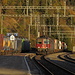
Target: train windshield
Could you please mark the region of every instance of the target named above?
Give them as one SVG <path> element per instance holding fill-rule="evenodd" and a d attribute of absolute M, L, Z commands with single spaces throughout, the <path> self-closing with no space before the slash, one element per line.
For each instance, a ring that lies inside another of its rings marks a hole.
<path fill-rule="evenodd" d="M 49 39 L 44 39 L 44 44 L 49 44 Z"/>
<path fill-rule="evenodd" d="M 37 42 L 37 44 L 42 44 L 42 39 L 38 39 Z"/>

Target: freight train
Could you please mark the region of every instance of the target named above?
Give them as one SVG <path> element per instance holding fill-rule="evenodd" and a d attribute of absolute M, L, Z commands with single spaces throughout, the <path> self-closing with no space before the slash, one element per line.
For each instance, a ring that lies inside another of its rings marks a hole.
<path fill-rule="evenodd" d="M 57 52 L 64 51 L 62 50 L 67 49 L 67 46 L 65 42 L 61 42 L 60 40 L 49 38 L 50 37 L 40 36 L 42 37 L 38 37 L 36 40 L 36 43 L 37 53 L 41 54 L 45 53 L 43 54 L 47 54 Z"/>
<path fill-rule="evenodd" d="M 20 52 L 24 53 L 29 51 L 30 49 L 30 44 L 29 40 L 25 38 L 21 38 L 15 37 L 15 40 L 11 40 L 9 35 L 9 37 L 7 36 L 2 35 L 4 34 L 0 34 L 0 55 L 5 55 L 9 53 L 19 53 L 17 52 L 21 53 Z"/>

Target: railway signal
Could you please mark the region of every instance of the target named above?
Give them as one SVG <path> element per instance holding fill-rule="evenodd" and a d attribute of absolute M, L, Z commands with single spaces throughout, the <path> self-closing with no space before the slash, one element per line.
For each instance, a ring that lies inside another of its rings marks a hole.
<path fill-rule="evenodd" d="M 10 38 L 10 40 L 15 40 L 15 36 L 13 35 L 11 35 Z"/>

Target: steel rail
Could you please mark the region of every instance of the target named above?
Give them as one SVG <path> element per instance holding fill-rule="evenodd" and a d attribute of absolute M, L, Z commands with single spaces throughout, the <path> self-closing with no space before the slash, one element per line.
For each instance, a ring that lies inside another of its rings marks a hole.
<path fill-rule="evenodd" d="M 31 71 L 26 59 L 26 56 L 24 56 L 24 60 L 26 64 L 28 69 L 29 75 L 33 75 L 31 73 Z"/>
<path fill-rule="evenodd" d="M 37 60 L 35 58 L 35 60 L 46 72 L 50 75 L 55 75 L 53 73 L 42 64 Z"/>
<path fill-rule="evenodd" d="M 72 72 L 67 69 L 62 67 L 51 61 L 49 61 L 51 60 L 47 58 L 47 60 L 45 57 L 45 60 L 58 67 L 63 70 L 72 75 L 75 75 L 75 73 Z"/>
<path fill-rule="evenodd" d="M 35 62 L 35 60 L 36 62 L 35 57 L 31 58 L 33 59 L 33 62 L 35 66 L 39 71 L 40 75 L 42 75 L 42 71 L 41 73 L 40 69 Z"/>
<path fill-rule="evenodd" d="M 66 58 L 70 59 L 71 60 L 75 61 L 75 59 L 69 56 L 71 55 L 69 54 L 65 56 L 67 57 Z"/>
<path fill-rule="evenodd" d="M 36 60 L 38 64 L 40 64 L 43 68 L 45 68 L 47 71 L 50 71 L 52 73 L 52 75 L 59 74 L 62 72 L 63 74 L 67 74 L 67 75 L 74 75 L 74 73 L 67 70 L 68 69 L 63 68 L 58 65 L 52 62 L 49 61 L 48 59 L 41 58 L 41 60 L 43 60 L 44 61 Z M 57 72 L 59 70 L 59 73 Z M 54 71 L 55 68 L 55 71 Z M 47 65 L 48 64 L 48 65 Z M 59 69 L 60 69 L 60 70 Z"/>
<path fill-rule="evenodd" d="M 75 64 L 75 61 L 70 58 L 67 57 L 68 54 L 63 54 L 58 56 L 59 58 L 64 60 Z"/>

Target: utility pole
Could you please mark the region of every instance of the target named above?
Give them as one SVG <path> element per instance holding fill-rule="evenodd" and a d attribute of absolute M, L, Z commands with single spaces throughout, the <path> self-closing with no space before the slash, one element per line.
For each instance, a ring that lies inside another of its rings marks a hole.
<path fill-rule="evenodd" d="M 28 38 L 30 41 L 30 23 L 29 26 Z"/>
<path fill-rule="evenodd" d="M 45 14 L 48 14 L 48 9 L 46 9 L 45 12 Z M 48 0 L 46 0 L 46 8 L 48 5 Z"/>
<path fill-rule="evenodd" d="M 38 16 L 37 19 L 37 37 L 41 36 L 40 35 L 39 29 L 40 23 L 40 16 Z"/>
<path fill-rule="evenodd" d="M 52 6 L 52 0 L 50 0 L 50 6 Z"/>
<path fill-rule="evenodd" d="M 47 0 L 46 1 L 46 7 L 47 5 Z"/>
<path fill-rule="evenodd" d="M 66 15 L 66 0 L 64 0 L 64 18 Z"/>
<path fill-rule="evenodd" d="M 1 34 L 3 34 L 3 14 L 1 17 Z"/>
<path fill-rule="evenodd" d="M 46 26 L 43 26 L 43 35 L 45 35 L 46 34 L 45 29 Z M 45 18 L 43 16 L 43 25 L 45 25 Z"/>
<path fill-rule="evenodd" d="M 26 0 L 27 11 L 27 15 L 28 17 L 28 12 L 29 0 Z"/>
<path fill-rule="evenodd" d="M 60 41 L 60 37 L 59 26 L 59 12 L 57 12 L 57 27 L 56 25 L 57 31 L 58 38 Z"/>
<path fill-rule="evenodd" d="M 49 32 L 49 36 L 51 36 L 51 25 L 49 28 L 50 34 Z"/>
<path fill-rule="evenodd" d="M 1 2 L 0 4 L 0 27 L 1 25 Z"/>
<path fill-rule="evenodd" d="M 3 15 L 1 13 L 1 9 L 2 11 L 1 7 L 2 5 L 0 3 L 0 14 L 1 26 L 1 34 L 3 34 Z"/>
<path fill-rule="evenodd" d="M 30 41 L 30 29 L 32 25 L 32 8 L 30 11 L 30 19 L 29 30 L 28 35 Z"/>
<path fill-rule="evenodd" d="M 62 34 L 62 42 L 63 40 L 63 32 Z"/>
<path fill-rule="evenodd" d="M 35 14 L 35 31 L 36 29 L 36 18 L 37 18 Z"/>
<path fill-rule="evenodd" d="M 30 24 L 32 27 L 32 9 L 30 9 Z"/>
<path fill-rule="evenodd" d="M 23 12 L 24 12 L 24 28 L 26 28 L 25 23 L 25 8 Z"/>
<path fill-rule="evenodd" d="M 72 22 L 73 18 L 71 15 L 71 26 L 73 23 Z"/>

